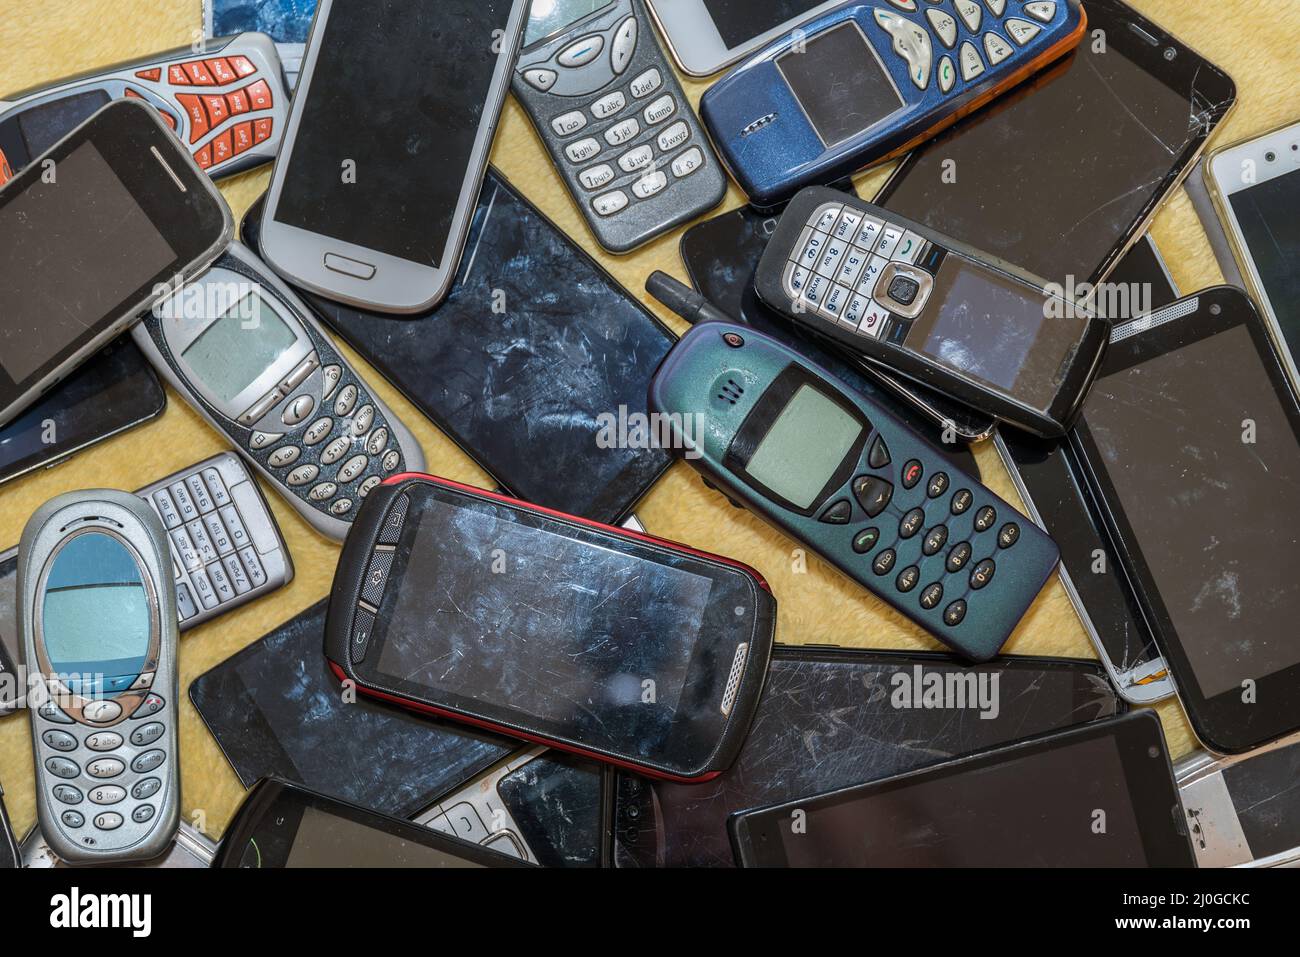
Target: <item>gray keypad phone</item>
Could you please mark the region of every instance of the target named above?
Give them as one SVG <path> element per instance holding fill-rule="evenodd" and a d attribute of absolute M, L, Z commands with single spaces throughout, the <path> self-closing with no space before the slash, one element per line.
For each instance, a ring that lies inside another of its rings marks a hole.
<path fill-rule="evenodd" d="M 594 3 L 589 0 L 561 0 L 555 3 L 534 3 L 513 80 L 513 93 L 526 110 L 571 193 L 600 244 L 610 252 L 625 253 L 716 206 L 726 193 L 726 175 L 659 45 L 641 0 Z"/>

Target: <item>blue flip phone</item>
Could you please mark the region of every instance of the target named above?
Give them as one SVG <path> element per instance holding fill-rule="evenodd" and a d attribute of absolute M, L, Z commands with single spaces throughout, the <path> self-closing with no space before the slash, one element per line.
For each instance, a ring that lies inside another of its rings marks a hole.
<path fill-rule="evenodd" d="M 733 69 L 703 95 L 699 111 L 721 157 L 754 206 L 774 208 L 804 186 L 829 183 L 912 148 L 1073 49 L 1084 36 L 1087 19 L 1079 0 L 871 0 L 846 4 L 814 20 Z"/>

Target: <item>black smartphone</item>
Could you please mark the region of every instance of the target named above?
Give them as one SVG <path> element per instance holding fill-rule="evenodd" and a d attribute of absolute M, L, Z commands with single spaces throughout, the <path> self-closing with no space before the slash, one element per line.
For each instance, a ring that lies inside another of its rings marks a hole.
<path fill-rule="evenodd" d="M 733 857 L 726 833 L 727 816 L 736 811 L 897 774 L 917 767 L 1074 724 L 1123 713 L 1126 709 L 1095 662 L 1010 656 L 972 667 L 948 655 L 826 647 L 777 645 L 774 651 L 767 684 L 749 735 L 733 768 L 706 784 L 680 785 L 619 773 L 615 799 L 614 864 L 620 867 L 733 866 Z"/>
<path fill-rule="evenodd" d="M 887 779 L 736 814 L 728 824 L 738 865 L 753 867 L 1192 867 L 1196 864 L 1187 835 L 1159 718 L 1149 710 L 1052 733 Z"/>
<path fill-rule="evenodd" d="M 623 520 L 671 462 L 665 451 L 627 440 L 635 434 L 618 426 L 647 416 L 646 395 L 651 374 L 676 337 L 592 258 L 493 170 L 489 170 L 471 224 L 466 249 L 452 290 L 439 308 L 405 320 L 359 310 L 298 290 L 312 310 L 510 493 L 529 502 L 613 524 Z M 262 200 L 248 211 L 240 227 L 243 243 L 258 251 Z"/>
<path fill-rule="evenodd" d="M 995 439 L 996 447 L 1032 518 L 1059 543 L 1062 561 L 1059 573 L 1065 590 L 1120 695 L 1133 704 L 1148 704 L 1174 694 L 1168 671 L 1098 511 L 1067 442 L 1043 441 L 1012 428 L 1001 428 Z M 1156 246 L 1148 234 L 1129 251 L 1112 273 L 1109 284 L 1130 290 L 1128 309 L 1112 318 L 1117 322 L 1128 321 L 1141 313 L 1166 306 L 1179 296 Z"/>
<path fill-rule="evenodd" d="M 759 575 L 738 562 L 430 476 L 393 476 L 366 497 L 340 556 L 329 604 L 324 650 L 336 677 L 385 700 L 655 776 L 678 780 L 706 780 L 730 766 L 743 742 L 766 674 L 775 624 L 776 601 Z"/>
<path fill-rule="evenodd" d="M 941 448 L 961 468 L 976 475 L 974 458 L 963 445 L 986 438 L 994 431 L 995 420 L 918 383 L 910 381 L 868 359 L 836 350 L 825 340 L 815 339 L 809 331 L 785 318 L 760 300 L 754 287 L 754 274 L 781 216 L 765 214 L 745 205 L 699 223 L 687 229 L 680 242 L 680 254 L 693 287 L 727 315 L 775 338 L 887 408 Z M 943 441 L 947 429 L 962 442 Z M 850 183 L 840 188 L 856 196 Z"/>
<path fill-rule="evenodd" d="M 20 850 L 3 801 L 3 788 L 0 786 L 0 869 L 15 869 L 22 866 Z"/>
<path fill-rule="evenodd" d="M 51 465 L 105 439 L 157 417 L 164 410 L 167 398 L 156 374 L 127 335 L 111 343 L 0 430 L 0 484 L 41 467 Z"/>
<path fill-rule="evenodd" d="M 434 719 L 364 696 L 345 702 L 321 652 L 328 603 L 323 600 L 195 679 L 189 687 L 190 700 L 245 787 L 266 776 L 298 783 L 332 797 L 405 819 L 425 810 L 441 797 L 507 757 L 518 747 L 515 741 Z"/>
<path fill-rule="evenodd" d="M 1296 489 L 1300 487 L 1300 405 L 1264 320 L 1243 291 L 1224 285 L 1204 291 L 1147 316 L 1116 327 L 1107 360 L 1071 442 L 1169 669 L 1192 728 L 1207 748 L 1222 754 L 1238 754 L 1300 730 L 1300 576 L 1300 522 L 1296 522 Z"/>
<path fill-rule="evenodd" d="M 212 867 L 225 868 L 442 868 L 528 867 L 524 862 L 398 818 L 388 816 L 322 795 L 288 782 L 271 779 L 262 781 L 249 793 L 227 829 Z"/>
<path fill-rule="evenodd" d="M 1119 0 L 1087 0 L 1088 34 L 1081 45 L 1061 62 L 909 154 L 879 193 L 874 202 L 1060 285 L 1067 296 L 1080 302 L 1090 298 L 1084 284 L 1099 284 L 1194 165 L 1208 139 L 1236 102 L 1236 86 L 1228 75 L 1169 33 Z"/>

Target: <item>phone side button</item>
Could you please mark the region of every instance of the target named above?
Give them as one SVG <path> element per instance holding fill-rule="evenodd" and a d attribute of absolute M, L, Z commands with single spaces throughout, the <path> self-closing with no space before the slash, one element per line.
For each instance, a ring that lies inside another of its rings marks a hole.
<path fill-rule="evenodd" d="M 375 274 L 377 268 L 373 265 L 330 253 L 326 253 L 322 261 L 327 269 L 364 280 L 370 280 Z"/>
<path fill-rule="evenodd" d="M 354 618 L 352 634 L 350 644 L 350 656 L 352 664 L 359 664 L 364 660 L 375 621 L 375 614 L 359 607 Z"/>

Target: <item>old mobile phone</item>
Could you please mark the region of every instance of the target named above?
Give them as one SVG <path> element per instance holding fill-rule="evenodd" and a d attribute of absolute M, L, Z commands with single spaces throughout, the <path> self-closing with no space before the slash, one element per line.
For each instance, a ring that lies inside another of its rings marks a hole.
<path fill-rule="evenodd" d="M 456 273 L 514 63 L 529 0 L 446 0 L 434 5 L 415 0 L 319 0 L 288 122 L 285 141 L 273 169 L 262 236 L 265 259 L 278 272 L 304 288 L 359 307 L 399 313 L 426 311 L 444 298 Z"/>
<path fill-rule="evenodd" d="M 552 749 L 529 746 L 509 756 L 416 817 L 415 822 L 519 859 L 549 867 L 600 867 L 606 843 L 607 791 L 612 789 L 612 771 L 606 766 Z"/>
<path fill-rule="evenodd" d="M 0 357 L 0 425 L 5 424 L 137 320 L 140 313 L 215 259 L 230 241 L 234 225 L 224 200 L 154 111 L 132 100 L 118 100 L 106 105 L 0 190 L 0 232 L 5 238 L 6 255 L 0 262 L 0 288 L 4 288 L 7 306 L 0 315 L 0 336 L 7 344 Z"/>
<path fill-rule="evenodd" d="M 316 531 L 341 541 L 361 500 L 384 476 L 423 466 L 423 453 L 414 437 L 334 347 L 305 304 L 242 244 L 235 241 L 211 269 L 176 295 L 158 304 L 131 332 L 136 342 L 162 375 L 280 493 Z"/>
<path fill-rule="evenodd" d="M 779 221 L 747 205 L 689 227 L 683 235 L 679 248 L 683 263 L 694 287 L 726 314 L 777 339 L 865 395 L 882 404 L 916 430 L 930 438 L 964 470 L 976 474 L 974 456 L 956 442 L 943 442 L 946 431 L 965 442 L 978 442 L 993 434 L 997 421 L 865 357 L 848 352 L 792 322 L 762 302 L 754 289 L 754 272 Z"/>
<path fill-rule="evenodd" d="M 167 401 L 159 379 L 128 336 L 124 336 L 110 343 L 0 430 L 0 484 L 42 467 L 52 467 L 78 452 L 160 415 Z"/>
<path fill-rule="evenodd" d="M 0 98 L 0 146 L 16 170 L 24 167 L 104 105 L 117 98 L 132 98 L 153 107 L 194 157 L 196 164 L 216 179 L 273 160 L 284 128 L 288 99 L 275 46 L 267 36 L 257 33 L 243 33 L 206 42 L 200 53 L 188 46 L 122 63 Z"/>
<path fill-rule="evenodd" d="M 527 867 L 525 862 L 421 826 L 330 798 L 288 782 L 267 778 L 250 791 L 226 831 L 213 866 L 221 868 L 337 868 L 342 867 L 429 868 Z"/>
<path fill-rule="evenodd" d="M 1195 854 L 1200 867 L 1300 867 L 1300 740 L 1292 738 L 1238 757 L 1217 757 L 1201 750 L 1191 753 L 1173 766 Z"/>
<path fill-rule="evenodd" d="M 161 855 L 138 865 L 153 868 L 207 868 L 211 866 L 217 851 L 217 845 L 188 822 L 182 820 L 171 844 Z M 69 867 L 49 845 L 38 826 L 33 828 L 21 842 L 21 866 L 26 869 L 44 869 Z"/>
<path fill-rule="evenodd" d="M 910 153 L 875 199 L 878 204 L 1068 288 L 1080 290 L 1103 281 L 1189 171 L 1211 135 L 1235 105 L 1236 91 L 1232 78 L 1168 32 L 1119 0 L 1086 0 L 1090 38 L 1057 65 Z M 959 170 L 959 187 L 949 183 L 951 170 Z"/>
<path fill-rule="evenodd" d="M 1256 138 L 1219 149 L 1207 157 L 1205 182 L 1246 285 L 1264 315 L 1294 382 L 1300 385 L 1300 123 L 1292 123 Z"/>
<path fill-rule="evenodd" d="M 774 651 L 767 685 L 750 733 L 733 768 L 705 785 L 680 785 L 618 774 L 614 862 L 619 867 L 731 867 L 734 862 L 725 827 L 729 813 L 902 773 L 916 767 L 1126 711 L 1095 662 L 1008 656 L 976 667 L 942 654 L 886 652 L 816 645 L 777 645 Z"/>
<path fill-rule="evenodd" d="M 302 297 L 325 323 L 358 352 L 510 494 L 536 504 L 612 524 L 619 524 L 672 462 L 665 450 L 612 439 L 606 425 L 623 409 L 633 422 L 647 414 L 646 395 L 652 370 L 676 340 L 674 334 L 597 262 L 495 171 L 489 170 L 472 223 L 461 268 L 446 301 L 414 322 L 400 322 L 303 292 Z M 240 224 L 244 243 L 258 249 L 261 206 L 256 203 Z M 582 298 L 583 309 L 556 308 L 556 301 L 570 301 L 574 295 Z M 482 307 L 501 298 L 503 311 Z"/>
<path fill-rule="evenodd" d="M 663 35 L 667 46 L 678 65 L 689 76 L 706 77 L 763 48 L 812 18 L 841 5 L 842 0 L 675 0 L 646 0 L 649 11 Z"/>
<path fill-rule="evenodd" d="M 30 675 L 29 705 L 36 772 L 38 821 L 55 855 L 71 863 L 120 862 L 156 858 L 173 838 L 179 819 L 178 687 L 177 658 L 178 616 L 170 565 L 170 544 L 161 520 L 139 497 L 115 490 L 91 490 L 60 494 L 35 511 L 23 532 L 18 559 L 19 625 Z"/>
<path fill-rule="evenodd" d="M 203 0 L 203 36 L 208 39 L 249 31 L 254 31 L 265 34 L 273 40 L 283 68 L 286 84 L 290 91 L 294 88 L 301 65 L 305 44 L 316 8 L 316 0 Z"/>
<path fill-rule="evenodd" d="M 251 787 L 262 777 L 277 777 L 332 797 L 401 818 L 411 818 L 515 752 L 518 742 L 431 718 L 365 695 L 345 703 L 321 650 L 326 620 L 326 601 L 320 601 L 191 682 L 189 699 L 245 788 Z"/>
<path fill-rule="evenodd" d="M 700 102 L 700 112 L 725 164 L 754 205 L 771 208 L 806 186 L 829 183 L 911 149 L 1080 45 L 1088 19 L 1078 0 L 1009 4 L 1004 0 L 955 0 L 951 11 L 918 0 L 873 0 L 842 5 L 810 21 L 743 62 L 707 90 Z"/>
<path fill-rule="evenodd" d="M 1060 544 L 1062 559 L 1058 574 L 1072 604 L 1120 695 L 1133 704 L 1148 704 L 1174 694 L 1166 666 L 1115 549 L 1068 443 L 1041 440 L 1007 427 L 994 438 L 996 448 L 1031 518 Z M 1113 317 L 1115 322 L 1126 322 L 1147 311 L 1162 308 L 1180 298 L 1156 246 L 1148 235 L 1130 250 L 1111 274 L 1110 285 L 1130 289 L 1130 309 Z"/>
<path fill-rule="evenodd" d="M 612 252 L 625 253 L 718 205 L 725 195 L 728 179 L 655 37 L 641 0 L 533 0 L 521 52 L 513 77 L 513 92 L 525 109 L 600 246 Z"/>
<path fill-rule="evenodd" d="M 728 822 L 738 865 L 750 867 L 912 867 L 937 866 L 1032 867 L 1193 867 L 1195 861 L 1183 822 L 1160 721 L 1154 712 L 1142 711 L 1057 732 L 890 778 L 737 814 Z M 1097 830 L 1098 812 L 1104 813 L 1105 831 Z"/>
<path fill-rule="evenodd" d="M 1192 729 L 1207 748 L 1222 754 L 1240 753 L 1300 730 L 1300 641 L 1294 624 L 1300 612 L 1300 582 L 1290 569 L 1300 557 L 1300 529 L 1290 491 L 1300 480 L 1300 406 L 1265 323 L 1242 290 L 1217 286 L 1114 329 L 1111 351 L 1071 442 L 1146 617 L 1155 634 Z"/>
<path fill-rule="evenodd" d="M 802 191 L 785 210 L 755 274 L 756 292 L 767 304 L 816 333 L 967 404 L 1036 435 L 1060 438 L 1074 422 L 1100 365 L 1107 344 L 1109 324 L 1035 276 L 877 206 L 820 186 Z"/>
<path fill-rule="evenodd" d="M 332 593 L 325 640 L 326 656 L 339 679 L 354 681 L 359 690 L 403 705 L 661 777 L 685 781 L 708 779 L 728 767 L 740 747 L 763 683 L 775 624 L 775 600 L 755 572 L 742 564 L 655 538 L 570 516 L 430 476 L 396 476 L 370 494 L 343 549 Z"/>
<path fill-rule="evenodd" d="M 691 328 L 660 366 L 651 385 L 650 406 L 672 424 L 672 444 L 687 453 L 687 461 L 720 490 L 813 551 L 890 606 L 970 660 L 987 661 L 998 652 L 1055 569 L 1059 552 L 1049 537 L 974 478 L 960 471 L 885 410 L 855 395 L 786 346 L 743 326 L 711 321 Z M 675 422 L 704 420 L 689 436 Z"/>

